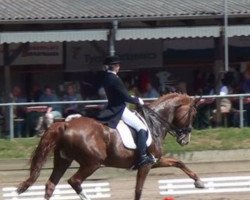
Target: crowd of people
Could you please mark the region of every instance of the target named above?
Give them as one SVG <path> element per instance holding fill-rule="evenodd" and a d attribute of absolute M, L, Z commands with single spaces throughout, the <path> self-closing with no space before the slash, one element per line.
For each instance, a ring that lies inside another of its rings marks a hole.
<path fill-rule="evenodd" d="M 216 88 L 216 79 L 214 75 L 210 73 L 204 73 L 200 71 L 195 71 L 194 82 L 195 94 L 200 96 L 205 95 L 214 95 L 218 94 L 222 96 L 226 95 L 235 94 L 249 94 L 250 90 L 250 65 L 241 73 L 239 68 L 233 68 L 228 72 L 221 74 L 220 83 L 220 87 Z M 198 129 L 202 129 L 217 126 L 217 115 L 218 109 L 216 105 L 216 99 L 214 98 L 201 99 L 199 103 L 198 110 L 195 122 L 194 127 Z M 227 121 L 226 126 L 239 127 L 240 122 L 239 111 L 239 97 L 229 98 L 225 98 L 220 98 L 219 106 L 222 118 L 225 118 L 224 121 Z M 250 126 L 250 98 L 244 98 L 244 107 L 243 105 L 244 113 L 244 126 Z"/>
<path fill-rule="evenodd" d="M 25 96 L 23 91 L 20 86 L 14 86 L 11 91 L 10 98 L 10 102 L 17 103 L 23 103 L 31 101 L 34 102 L 48 102 L 45 104 L 35 106 L 33 105 L 29 106 L 19 105 L 14 107 L 13 112 L 14 122 L 16 121 L 18 126 L 14 126 L 15 130 L 15 136 L 20 136 L 20 132 L 23 137 L 27 136 L 28 131 L 28 136 L 32 136 L 35 134 L 39 134 L 38 132 L 44 124 L 48 127 L 53 123 L 55 119 L 64 118 L 71 114 L 75 113 L 79 113 L 81 109 L 79 104 L 74 103 L 70 104 L 59 104 L 55 103 L 49 104 L 50 102 L 67 101 L 78 101 L 82 100 L 81 95 L 76 92 L 76 86 L 72 83 L 70 83 L 65 86 L 65 91 L 62 97 L 56 94 L 56 90 L 51 87 L 47 85 L 43 88 L 40 88 L 38 84 L 35 84 L 32 88 L 30 96 L 30 100 Z M 4 115 L 3 107 L 0 115 Z M 24 119 L 21 122 L 21 126 L 20 123 L 20 119 Z M 20 129 L 22 130 L 16 130 L 16 128 Z"/>
<path fill-rule="evenodd" d="M 31 102 L 46 102 L 69 101 L 75 101 L 95 99 L 107 99 L 104 88 L 100 86 L 94 89 L 93 88 L 87 89 L 87 87 L 79 88 L 78 82 L 70 82 L 64 85 L 63 91 L 58 96 L 56 88 L 47 85 L 42 88 L 39 84 L 35 84 L 31 87 L 29 96 L 27 97 L 20 86 L 13 86 L 10 96 L 10 102 L 18 103 Z M 57 119 L 65 118 L 71 114 L 80 114 L 84 113 L 84 105 L 75 103 L 68 104 L 43 104 L 40 106 L 14 106 L 14 119 L 23 119 L 22 126 L 18 126 L 20 130 L 16 131 L 22 132 L 21 136 L 32 136 L 38 132 L 44 124 L 48 127 Z M 163 70 L 153 74 L 149 71 L 145 71 L 131 75 L 126 73 L 121 75 L 126 87 L 131 95 L 143 98 L 157 98 L 163 94 L 173 92 L 188 93 L 186 83 L 179 80 L 166 70 Z M 221 75 L 221 79 L 220 88 L 216 88 L 216 79 L 214 74 L 199 70 L 195 70 L 193 76 L 193 93 L 188 95 L 212 95 L 216 94 L 225 95 L 229 94 L 250 93 L 250 66 L 242 74 L 238 68 L 234 68 L 234 71 L 230 71 Z M 212 127 L 216 125 L 216 102 L 215 98 L 200 98 L 197 115 L 194 124 L 195 128 L 200 129 Z M 238 98 L 221 98 L 221 113 L 225 113 L 229 126 L 239 126 L 239 103 Z M 250 126 L 250 98 L 244 98 L 244 122 L 246 126 Z M 3 108 L 0 108 L 0 116 L 4 116 Z M 135 105 L 130 104 L 128 108 L 135 109 Z M 92 85 L 83 81 L 84 85 Z M 91 92 L 87 92 L 89 89 Z"/>
<path fill-rule="evenodd" d="M 103 87 L 94 88 L 93 86 L 90 87 L 91 84 L 83 82 L 81 89 L 77 82 L 70 82 L 65 84 L 63 88 L 63 92 L 57 92 L 59 88 L 54 88 L 48 84 L 41 88 L 40 84 L 35 84 L 31 86 L 29 95 L 26 95 L 23 89 L 19 86 L 14 86 L 11 90 L 9 101 L 13 103 L 40 102 L 42 105 L 32 105 L 28 106 L 18 105 L 14 107 L 14 127 L 15 137 L 24 137 L 28 136 L 41 135 L 42 131 L 42 127 L 49 127 L 56 119 L 60 120 L 72 114 L 85 114 L 85 105 L 77 103 L 59 104 L 52 102 L 65 101 L 75 101 L 97 99 L 105 99 L 107 98 Z M 131 81 L 127 81 L 128 87 L 130 93 L 136 92 L 133 94 L 145 98 L 156 98 L 160 96 L 159 92 L 155 88 L 150 82 L 147 82 L 143 91 L 139 89 L 139 88 L 136 84 L 132 85 Z M 4 116 L 5 112 L 3 106 L 0 109 L 0 116 Z M 41 102 L 48 102 L 44 104 Z M 51 102 L 52 104 L 47 103 Z"/>

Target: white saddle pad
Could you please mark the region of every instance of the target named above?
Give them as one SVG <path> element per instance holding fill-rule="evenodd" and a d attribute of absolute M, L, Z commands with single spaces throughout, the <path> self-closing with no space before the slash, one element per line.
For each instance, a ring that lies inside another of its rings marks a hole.
<path fill-rule="evenodd" d="M 135 143 L 131 132 L 128 126 L 121 120 L 120 121 L 117 126 L 117 129 L 121 137 L 123 143 L 125 147 L 131 149 L 135 149 L 137 148 Z M 152 142 L 152 137 L 150 132 L 148 128 L 148 137 L 146 142 L 147 146 L 151 146 L 150 145 Z"/>
<path fill-rule="evenodd" d="M 131 149 L 135 149 L 137 148 L 135 143 L 131 132 L 128 126 L 121 120 L 120 121 L 117 126 L 117 129 L 122 139 L 122 141 L 125 147 Z M 79 114 L 71 114 L 73 115 L 69 115 L 65 120 L 67 122 L 72 120 L 73 119 L 81 117 L 81 115 Z M 146 142 L 147 146 L 150 146 L 152 142 L 152 137 L 150 132 L 148 128 L 148 126 L 147 128 L 148 130 L 148 137 Z M 147 127 L 147 124 L 146 123 L 143 118 L 140 117 L 141 119 Z"/>
<path fill-rule="evenodd" d="M 72 114 L 68 116 L 65 120 L 65 122 L 68 122 L 72 120 L 73 119 L 82 117 L 82 115 L 78 114 Z"/>

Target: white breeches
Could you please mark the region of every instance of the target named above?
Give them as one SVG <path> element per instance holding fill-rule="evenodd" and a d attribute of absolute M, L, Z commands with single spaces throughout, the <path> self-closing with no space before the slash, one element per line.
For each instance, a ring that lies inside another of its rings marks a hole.
<path fill-rule="evenodd" d="M 131 111 L 126 107 L 124 110 L 124 111 L 121 118 L 125 123 L 134 128 L 137 132 L 141 130 L 142 129 L 146 131 L 147 131 L 147 128 L 145 124 Z"/>

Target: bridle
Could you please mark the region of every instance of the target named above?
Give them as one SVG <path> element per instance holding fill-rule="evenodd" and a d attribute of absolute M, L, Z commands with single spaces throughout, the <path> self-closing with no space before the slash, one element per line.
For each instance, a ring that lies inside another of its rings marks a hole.
<path fill-rule="evenodd" d="M 163 116 L 155 111 L 151 108 L 145 105 L 142 108 L 142 110 L 145 117 L 147 112 L 151 115 L 155 116 L 158 120 L 160 123 L 162 127 L 163 125 L 166 129 L 166 132 L 171 134 L 173 137 L 177 137 L 178 138 L 183 135 L 184 131 L 186 133 L 190 133 L 192 129 L 188 126 L 188 127 L 179 128 L 176 126 L 167 121 Z M 180 119 L 180 120 L 187 116 L 188 115 L 187 121 L 188 119 L 190 122 L 191 117 L 191 114 L 194 108 L 195 110 L 196 108 L 195 104 L 192 104 L 189 109 Z M 151 133 L 153 134 L 157 137 L 159 137 L 159 134 L 157 133 Z"/>

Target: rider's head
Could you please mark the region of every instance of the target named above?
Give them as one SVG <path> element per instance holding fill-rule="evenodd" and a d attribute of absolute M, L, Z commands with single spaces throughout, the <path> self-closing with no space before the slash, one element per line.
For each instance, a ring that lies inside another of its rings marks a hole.
<path fill-rule="evenodd" d="M 118 56 L 110 56 L 106 57 L 106 58 L 104 62 L 104 64 L 108 70 L 114 71 L 115 73 L 119 73 L 118 72 L 120 68 L 120 64 L 121 62 Z"/>

